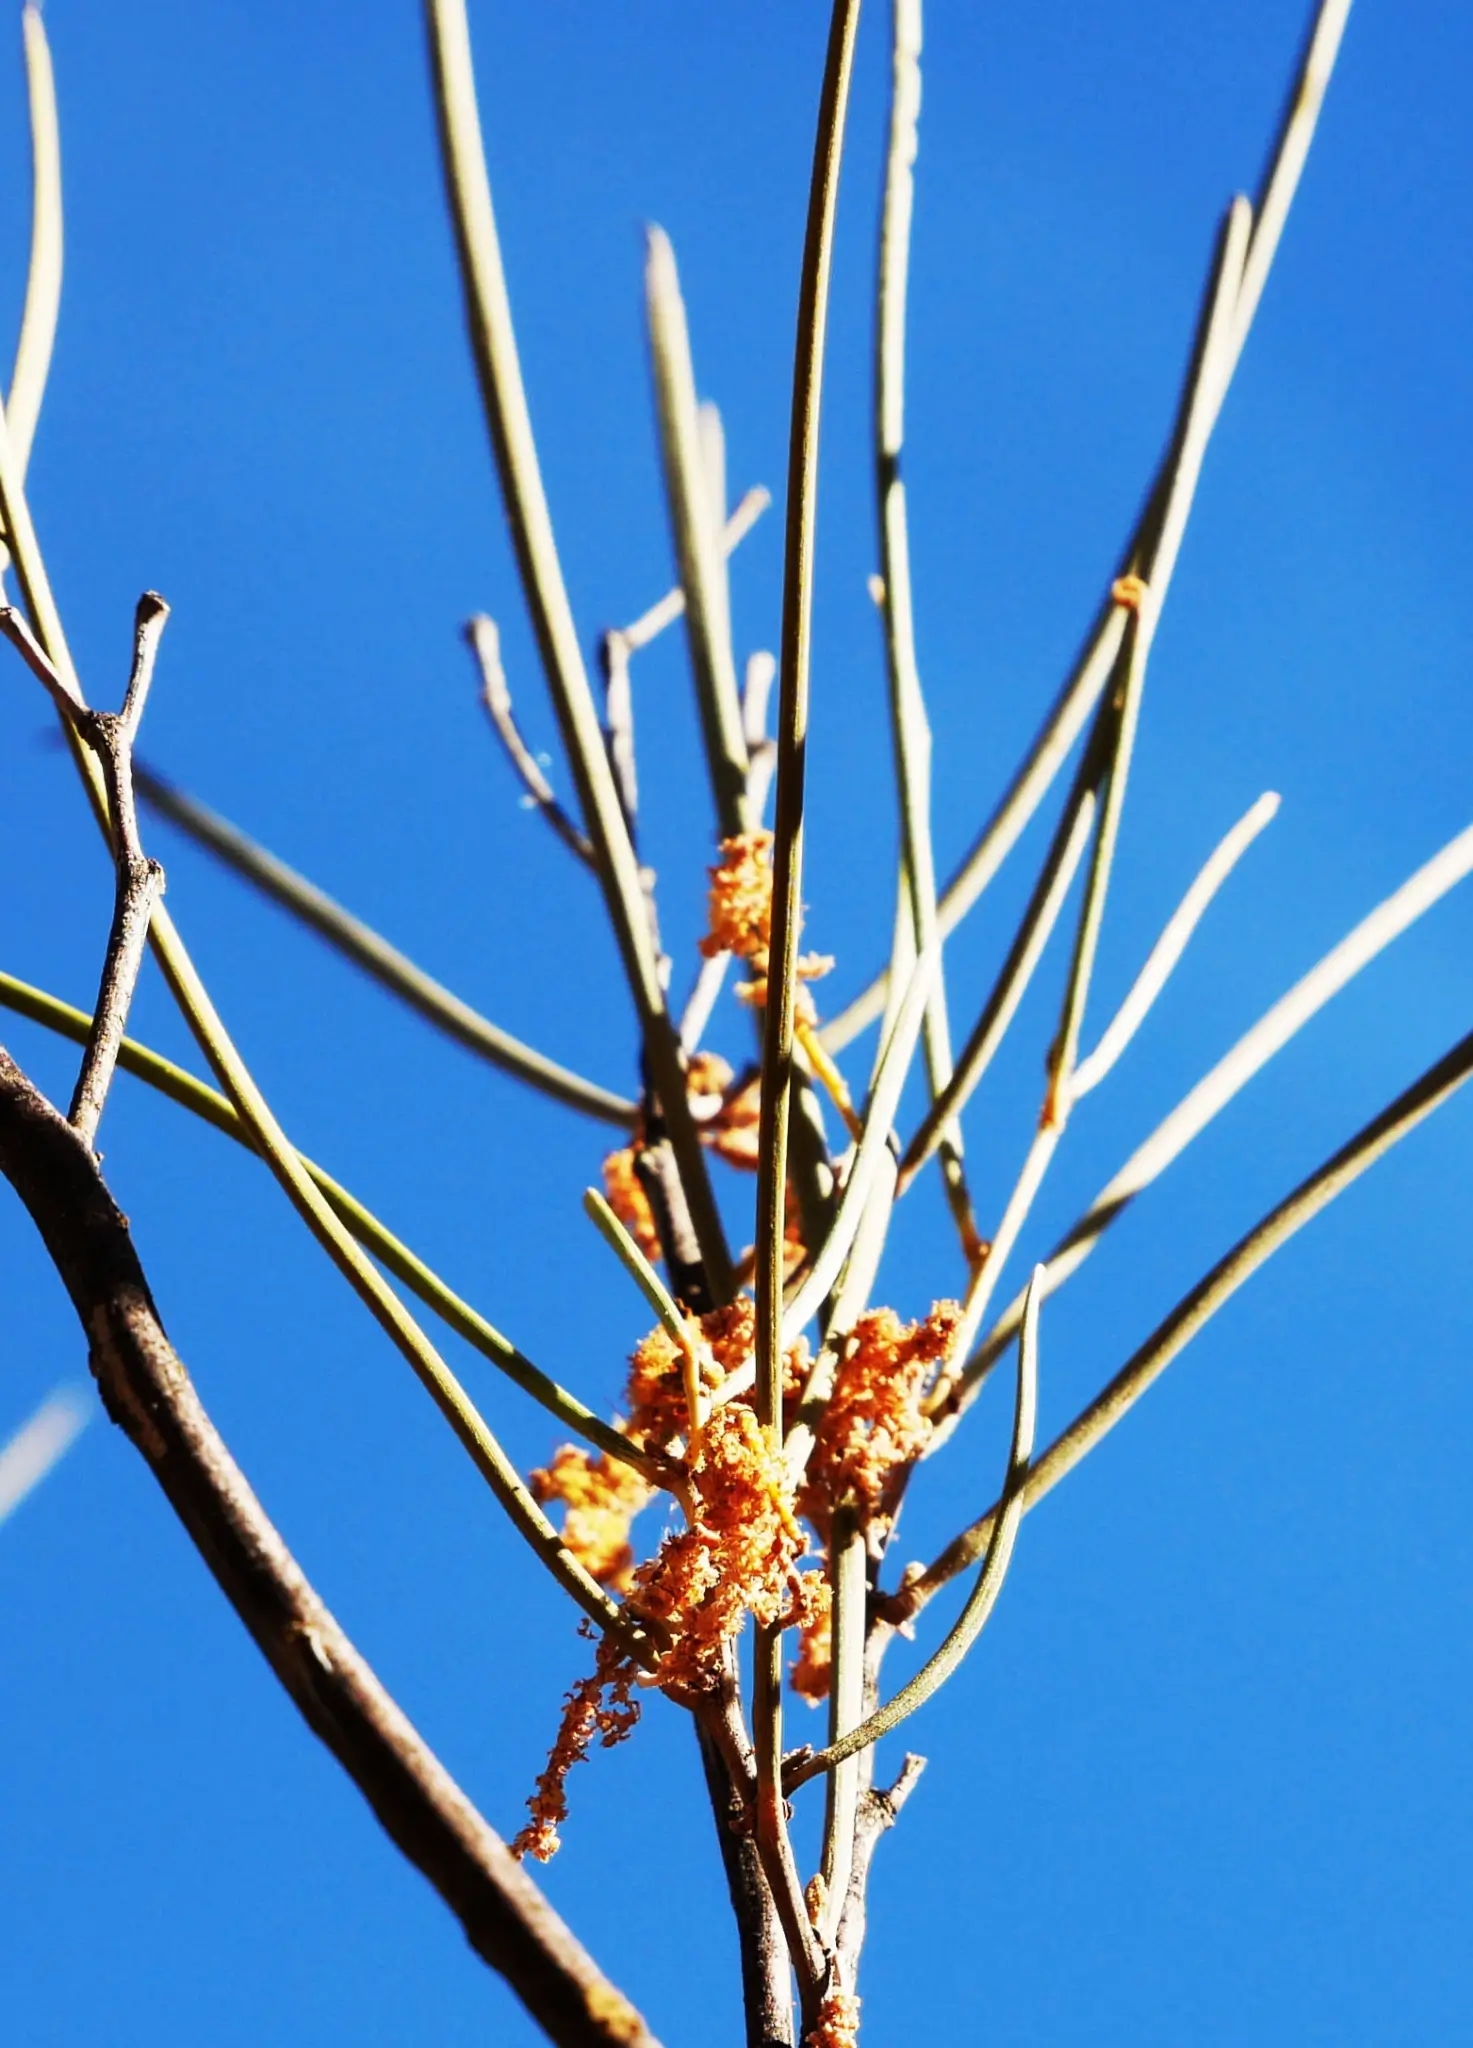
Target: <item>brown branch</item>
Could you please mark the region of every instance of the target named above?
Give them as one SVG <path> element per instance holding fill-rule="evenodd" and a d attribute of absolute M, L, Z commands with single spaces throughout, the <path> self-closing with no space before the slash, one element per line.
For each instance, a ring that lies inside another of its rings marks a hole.
<path fill-rule="evenodd" d="M 160 1322 L 127 1227 L 86 1144 L 0 1048 L 0 1167 L 33 1218 L 82 1323 L 105 1408 L 141 1453 L 210 1570 L 307 1723 L 352 1777 L 392 1840 L 429 1880 L 461 1922 L 475 1951 L 503 1976 L 552 2040 L 569 2048 L 657 2048 L 644 2019 L 597 1967 L 396 1705 L 313 1590 L 217 1434 Z"/>

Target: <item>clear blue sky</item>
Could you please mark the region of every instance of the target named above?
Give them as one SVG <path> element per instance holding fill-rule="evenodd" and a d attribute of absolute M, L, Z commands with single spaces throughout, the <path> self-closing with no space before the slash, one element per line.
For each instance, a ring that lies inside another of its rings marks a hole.
<path fill-rule="evenodd" d="M 1252 1283 L 1101 1453 L 1027 1524 L 995 1623 L 912 1738 L 931 1767 L 876 1867 L 866 2042 L 1372 2043 L 1462 2038 L 1473 1997 L 1466 1875 L 1473 1857 L 1469 1101 L 1459 1099 Z M 134 597 L 154 585 L 174 603 L 146 732 L 150 756 L 368 917 L 506 1026 L 621 1090 L 634 1086 L 632 1019 L 588 887 L 518 800 L 480 724 L 458 622 L 492 610 L 535 741 L 551 748 L 463 339 L 416 8 L 53 4 L 69 213 L 62 332 L 32 470 L 33 503 L 84 674 L 100 702 L 120 691 Z M 1031 1245 L 1040 1250 L 1183 1090 L 1316 956 L 1468 819 L 1473 274 L 1466 9 L 1361 0 L 1277 270 L 1216 439 L 1153 669 L 1099 992 L 1108 1006 L 1212 842 L 1264 787 L 1285 797 L 1118 1076 L 1080 1112 Z M 1096 603 L 1163 436 L 1219 209 L 1256 178 L 1306 11 L 1300 3 L 930 9 L 912 300 L 909 456 L 921 659 L 937 731 L 937 842 L 949 866 L 1031 733 Z M 0 1535 L 0 2035 L 19 2044 L 514 2043 L 534 2032 L 287 1705 L 126 1443 L 100 1421 Z M 634 615 L 671 579 L 641 331 L 640 223 L 660 220 L 681 258 L 701 388 L 725 410 L 733 487 L 781 484 L 799 243 L 826 11 L 817 5 L 476 5 L 482 112 L 536 425 L 582 633 Z M 227 1437 L 320 1589 L 495 1824 L 510 1833 L 585 1649 L 406 1372 L 249 1159 L 124 1079 L 102 1138 L 171 1332 Z M 175 916 L 288 1129 L 560 1377 L 610 1405 L 643 1315 L 576 1206 L 605 1146 L 599 1131 L 474 1064 L 157 826 Z M 1306 1033 L 1153 1193 L 1044 1321 L 1044 1428 L 1062 1423 L 1229 1242 L 1473 1018 L 1473 898 L 1440 908 Z M 886 80 L 884 8 L 864 19 L 842 201 L 820 517 L 808 931 L 856 988 L 886 943 L 893 865 L 867 447 L 868 300 Z M 736 2040 L 734 1943 L 688 1728 L 658 1700 L 633 1742 L 581 1771 L 550 1893 L 669 2044 Z M 106 865 L 32 683 L 5 658 L 0 804 L 7 869 L 0 961 L 73 1000 L 89 1001 L 111 898 Z M 668 943 L 686 960 L 699 927 L 706 822 L 678 638 L 638 671 L 644 786 Z M 86 1377 L 77 1328 L 23 1215 L 0 1200 L 0 1440 L 58 1383 Z M 1005 1418 L 984 1404 L 971 1435 L 926 1469 L 900 1554 L 925 1555 L 992 1495 Z M 1036 1101 L 1047 989 L 971 1126 L 984 1209 L 996 1208 Z M 0 332 L 14 331 L 29 207 L 18 32 L 0 75 Z M 912 1315 L 959 1281 L 938 1204 L 921 1196 L 886 1283 Z M 1033 834 L 955 955 L 956 1014 L 974 1011 L 1040 840 Z M 781 536 L 769 515 L 735 569 L 740 647 L 774 643 Z M 552 1448 L 540 1414 L 453 1352 L 524 1464 Z M 9 1018 L 0 1035 L 54 1093 L 69 1087 L 70 1055 Z M 139 1034 L 190 1057 L 151 973 L 135 1014 Z"/>

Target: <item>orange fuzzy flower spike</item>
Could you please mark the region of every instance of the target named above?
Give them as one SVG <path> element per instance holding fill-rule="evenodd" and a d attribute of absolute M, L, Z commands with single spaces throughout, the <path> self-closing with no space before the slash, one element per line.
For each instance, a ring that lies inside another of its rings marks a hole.
<path fill-rule="evenodd" d="M 626 1591 L 632 1576 L 633 1552 L 628 1538 L 633 1519 L 652 1497 L 653 1490 L 635 1469 L 604 1454 L 594 1457 L 579 1446 L 564 1445 L 557 1451 L 549 1467 L 530 1473 L 531 1490 L 539 1502 L 563 1501 L 567 1508 L 562 1535 L 563 1543 L 597 1582 L 619 1592 Z"/>
<path fill-rule="evenodd" d="M 709 934 L 700 941 L 700 952 L 709 959 L 728 952 L 759 967 L 765 978 L 770 941 L 773 878 L 770 863 L 773 836 L 770 831 L 760 830 L 721 841 L 721 861 L 710 869 Z"/>
<path fill-rule="evenodd" d="M 858 2038 L 860 2001 L 857 1996 L 840 1991 L 831 1991 L 823 1998 L 814 2027 L 805 2037 L 805 2048 L 857 2048 Z"/>
<path fill-rule="evenodd" d="M 641 1618 L 660 1625 L 668 1639 L 655 1674 L 661 1685 L 704 1691 L 719 1679 L 722 1648 L 738 1634 L 749 1611 L 764 1625 L 786 1619 L 797 1596 L 797 1561 L 807 1541 L 794 1515 L 781 1446 L 747 1406 L 732 1402 L 714 1411 L 690 1453 L 687 1468 L 693 1520 L 687 1528 L 666 1538 L 655 1558 L 636 1570 L 629 1606 Z"/>
<path fill-rule="evenodd" d="M 922 1400 L 935 1373 L 947 1359 L 961 1313 L 958 1303 L 944 1300 L 923 1321 L 904 1326 L 891 1309 L 872 1310 L 858 1320 L 840 1361 L 833 1396 L 820 1423 L 798 1508 L 826 1541 L 834 1507 L 849 1500 L 867 1523 L 883 1524 L 883 1499 L 892 1473 L 915 1460 L 928 1442 L 934 1425 L 922 1410 Z"/>
<path fill-rule="evenodd" d="M 560 1845 L 558 1828 L 567 1818 L 566 1779 L 574 1765 L 585 1759 L 596 1735 L 607 1748 L 627 1738 L 639 1718 L 640 1706 L 632 1692 L 638 1669 L 608 1637 L 600 1641 L 592 1674 L 575 1682 L 565 1697 L 562 1722 L 547 1763 L 527 1804 L 532 1818 L 510 1843 L 511 1853 L 519 1859 L 529 1855 L 541 1862 L 549 1861 Z M 585 1622 L 582 1632 L 590 1632 Z"/>

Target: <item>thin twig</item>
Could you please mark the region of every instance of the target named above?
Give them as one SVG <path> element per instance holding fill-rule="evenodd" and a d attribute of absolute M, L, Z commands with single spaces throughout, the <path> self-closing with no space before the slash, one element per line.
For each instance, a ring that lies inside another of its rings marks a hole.
<path fill-rule="evenodd" d="M 636 1104 L 552 1061 L 497 1026 L 424 971 L 385 938 L 233 824 L 140 762 L 135 767 L 136 786 L 147 804 L 309 928 L 443 1032 L 493 1066 L 552 1098 L 599 1120 L 629 1128 L 636 1121 Z"/>
<path fill-rule="evenodd" d="M 957 1669 L 986 1626 L 1007 1575 L 1024 1508 L 1024 1492 L 1036 1429 L 1038 1332 L 1042 1269 L 1036 1267 L 1028 1290 L 1020 1337 L 1014 1419 L 1003 1487 L 978 1577 L 959 1617 L 940 1646 L 909 1682 L 857 1727 L 801 1763 L 784 1780 L 789 1792 L 821 1772 L 836 1770 L 860 1750 L 880 1740 L 927 1702 Z"/>
<path fill-rule="evenodd" d="M 1031 1509 L 1098 1446 L 1201 1329 L 1260 1266 L 1362 1174 L 1428 1116 L 1473 1075 L 1473 1036 L 1470 1032 L 1249 1231 L 1177 1305 L 1104 1388 L 1030 1467 L 1023 1492 L 1024 1512 Z M 936 1560 L 886 1603 L 889 1620 L 908 1621 L 942 1585 L 973 1563 L 989 1541 L 998 1512 L 996 1503 L 943 1551 Z"/>
<path fill-rule="evenodd" d="M 685 591 L 677 584 L 632 622 L 616 631 L 630 653 L 642 650 L 686 612 Z M 771 505 L 771 493 L 761 485 L 748 488 L 720 529 L 719 544 L 723 560 L 727 560 Z"/>
<path fill-rule="evenodd" d="M 105 1408 L 137 1448 L 210 1570 L 308 1725 L 353 1778 L 388 1834 L 458 1916 L 475 1951 L 504 1977 L 551 2039 L 572 2048 L 656 2048 L 642 2017 L 597 1967 L 384 1689 L 306 1579 L 205 1414 L 183 1363 L 165 1337 L 126 1225 L 84 1143 L 0 1051 L 0 1167 L 32 1215 L 80 1319 Z"/>
<path fill-rule="evenodd" d="M 157 593 L 147 592 L 137 605 L 132 669 L 121 714 L 92 713 L 82 731 L 101 761 L 112 821 L 116 872 L 115 908 L 90 1034 L 68 1116 L 88 1144 L 93 1144 L 115 1067 L 141 965 L 153 908 L 164 887 L 163 867 L 143 853 L 138 830 L 133 785 L 133 748 L 151 682 L 159 639 L 168 615 L 168 606 Z"/>
<path fill-rule="evenodd" d="M 525 741 L 516 722 L 501 655 L 499 631 L 490 616 L 478 613 L 467 622 L 463 634 L 478 664 L 482 682 L 482 702 L 492 726 L 513 769 L 523 785 L 528 803 L 538 811 L 565 845 L 585 864 L 593 863 L 591 843 L 557 800 L 541 766 Z"/>
<path fill-rule="evenodd" d="M 133 659 L 122 712 L 115 714 L 92 711 L 59 673 L 15 607 L 0 607 L 0 630 L 22 654 L 68 722 L 99 764 L 106 800 L 115 873 L 114 910 L 93 1018 L 68 1116 L 89 1146 L 93 1145 L 125 1030 L 154 907 L 164 888 L 163 868 L 144 854 L 138 831 L 133 785 L 133 746 L 149 691 L 158 644 L 169 608 L 157 593 L 146 592 L 136 609 Z"/>
<path fill-rule="evenodd" d="M 1149 657 L 1195 490 L 1232 345 L 1235 308 L 1253 221 L 1247 200 L 1239 198 L 1229 207 L 1222 223 L 1166 472 L 1161 519 L 1142 550 L 1137 576 L 1126 588 L 1139 589 L 1122 652 L 1123 678 L 1119 703 L 1108 706 L 1112 731 L 1100 817 L 1053 1052 L 1047 1119 L 1063 1125 L 1072 1100 L 1072 1078 L 1114 863 Z"/>
<path fill-rule="evenodd" d="M 734 1292 L 734 1273 L 698 1132 L 687 1100 L 679 1036 L 666 1007 L 660 958 L 648 914 L 645 886 L 610 765 L 560 566 L 520 369 L 483 148 L 464 0 L 425 0 L 437 119 L 472 345 L 507 518 L 529 611 L 615 937 L 641 1028 L 651 1081 L 666 1120 L 713 1299 L 725 1303 Z"/>
<path fill-rule="evenodd" d="M 616 630 L 604 633 L 599 645 L 604 684 L 604 708 L 606 749 L 630 840 L 635 841 L 639 801 L 634 735 L 634 720 L 630 649 L 623 635 Z"/>

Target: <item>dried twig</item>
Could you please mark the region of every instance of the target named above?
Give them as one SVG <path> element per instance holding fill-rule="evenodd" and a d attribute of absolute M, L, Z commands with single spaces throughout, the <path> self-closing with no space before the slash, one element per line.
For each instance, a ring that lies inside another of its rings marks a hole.
<path fill-rule="evenodd" d="M 485 614 L 477 614 L 465 624 L 465 638 L 477 661 L 482 679 L 482 703 L 514 771 L 524 786 L 528 803 L 538 811 L 566 846 L 588 865 L 593 861 L 591 843 L 558 802 L 538 760 L 524 741 L 515 719 L 500 650 L 500 636 L 494 621 Z"/>

